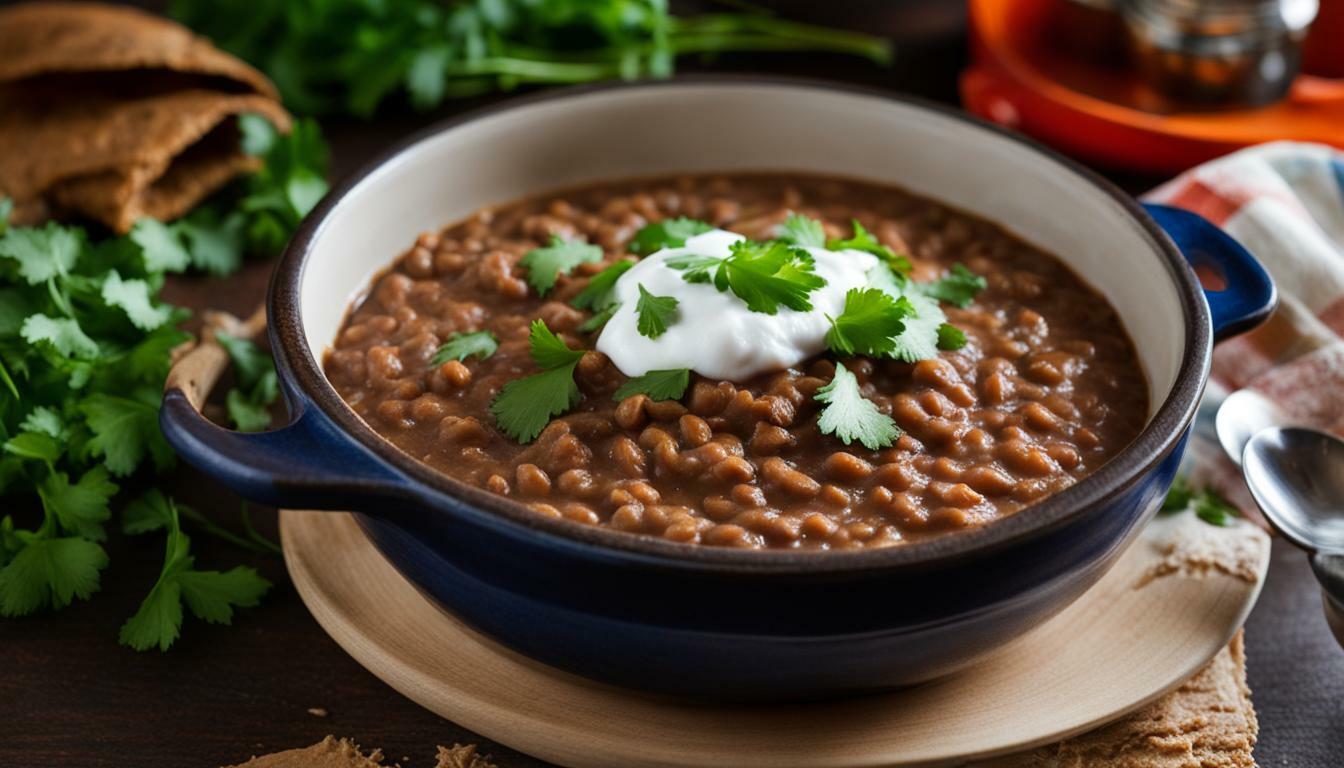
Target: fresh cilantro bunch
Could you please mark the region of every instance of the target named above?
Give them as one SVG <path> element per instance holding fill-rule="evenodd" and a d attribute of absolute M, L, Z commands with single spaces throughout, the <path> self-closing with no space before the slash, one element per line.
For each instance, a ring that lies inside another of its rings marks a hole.
<path fill-rule="evenodd" d="M 429 109 L 448 99 L 471 97 L 530 84 L 553 84 L 671 76 L 677 56 L 735 51 L 815 50 L 848 53 L 886 64 L 891 55 L 889 42 L 866 35 L 788 22 L 760 13 L 727 13 L 684 18 L 672 16 L 663 0 L 266 0 L 173 0 L 170 13 L 231 52 L 264 69 L 281 91 L 285 104 L 301 114 L 345 113 L 368 117 L 393 94 L 404 94 L 416 109 Z"/>

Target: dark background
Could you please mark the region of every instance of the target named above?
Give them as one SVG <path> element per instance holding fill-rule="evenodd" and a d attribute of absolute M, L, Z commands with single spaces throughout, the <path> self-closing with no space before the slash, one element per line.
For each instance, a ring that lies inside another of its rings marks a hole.
<path fill-rule="evenodd" d="M 39 766 L 212 766 L 243 761 L 251 755 L 310 744 L 329 734 L 350 737 L 410 766 L 432 765 L 434 745 L 476 741 L 504 768 L 526 768 L 542 763 L 479 737 L 416 706 L 364 670 L 323 633 L 289 584 L 281 558 L 249 555 L 198 532 L 192 537 L 201 567 L 230 567 L 241 562 L 258 567 L 276 586 L 259 607 L 241 611 L 232 627 L 216 627 L 188 618 L 172 651 L 137 653 L 116 643 L 117 631 L 153 583 L 162 560 L 161 539 L 150 536 L 128 539 L 114 533 L 107 547 L 111 560 L 98 595 L 60 611 L 0 623 L 0 768 Z M 1324 767 L 1344 764 L 1344 653 L 1334 644 L 1322 617 L 1319 594 L 1302 554 L 1276 540 L 1268 582 L 1246 629 L 1249 677 L 1262 729 L 1256 754 L 1262 766 Z M 803 74 L 872 84 L 955 104 L 956 77 L 965 62 L 964 41 L 957 38 L 901 46 L 895 67 L 885 70 L 837 57 L 801 55 L 722 57 L 711 64 L 683 63 L 682 70 L 751 71 Z M 323 125 L 332 147 L 334 179 L 349 173 L 395 140 L 436 119 L 476 105 L 457 103 L 428 116 L 393 108 L 375 122 L 327 121 Z M 229 280 L 189 277 L 170 284 L 167 299 L 197 310 L 213 306 L 244 316 L 263 300 L 270 265 L 255 261 Z M 789 2 L 818 20 L 907 36 L 922 22 L 937 27 L 956 0 L 949 0 L 919 21 L 894 10 L 900 3 L 841 0 L 824 4 L 829 16 L 816 17 L 822 4 Z M 184 466 L 166 481 L 175 495 L 236 529 L 240 500 Z M 272 510 L 257 508 L 253 516 L 270 536 L 276 535 Z M 1113 175 L 1135 193 L 1160 180 Z M 309 714 L 310 707 L 327 710 L 325 718 Z"/>

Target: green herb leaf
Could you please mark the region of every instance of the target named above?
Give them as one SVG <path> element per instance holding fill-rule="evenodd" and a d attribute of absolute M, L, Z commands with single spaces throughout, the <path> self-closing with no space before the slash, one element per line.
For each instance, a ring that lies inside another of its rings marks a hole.
<path fill-rule="evenodd" d="M 568 347 L 566 343 L 551 331 L 542 319 L 535 319 L 530 326 L 529 340 L 531 356 L 536 364 L 543 369 L 555 368 L 575 363 L 585 354 L 584 350 L 575 350 Z"/>
<path fill-rule="evenodd" d="M 947 351 L 955 351 L 964 347 L 968 342 L 966 335 L 961 329 L 948 323 L 944 323 L 938 327 L 937 345 L 940 350 Z"/>
<path fill-rule="evenodd" d="M 171 464 L 173 455 L 158 428 L 158 402 L 145 402 L 150 398 L 140 395 L 133 399 L 104 393 L 96 393 L 85 398 L 79 406 L 93 435 L 87 445 L 90 455 L 103 456 L 104 465 L 115 475 L 124 476 L 131 474 L 140 464 L 147 454 L 153 457 L 156 466 L 165 467 Z"/>
<path fill-rule="evenodd" d="M 106 538 L 102 526 L 111 516 L 109 504 L 119 487 L 109 480 L 106 470 L 102 467 L 94 467 L 86 472 L 77 483 L 71 484 L 65 472 L 50 473 L 38 484 L 38 492 L 46 511 L 54 516 L 64 531 L 91 540 L 100 541 Z"/>
<path fill-rule="evenodd" d="M 602 328 L 610 319 L 620 307 L 620 303 L 612 303 L 591 317 L 579 326 L 579 331 L 585 333 L 592 333 Z"/>
<path fill-rule="evenodd" d="M 631 252 L 641 255 L 648 255 L 663 249 L 683 247 L 689 238 L 712 230 L 713 226 L 705 222 L 683 217 L 678 217 L 646 225 L 638 231 L 628 246 Z"/>
<path fill-rule="evenodd" d="M 221 332 L 216 334 L 216 339 L 228 353 L 235 373 L 236 386 L 226 394 L 226 408 L 231 421 L 237 430 L 245 432 L 258 432 L 269 428 L 271 421 L 270 407 L 277 401 L 279 393 L 278 380 L 272 357 L 253 342 Z"/>
<path fill-rule="evenodd" d="M 826 284 L 826 280 L 814 274 L 814 261 L 806 251 L 781 243 L 757 243 L 750 241 L 740 241 L 732 245 L 730 257 L 723 264 L 729 288 L 746 303 L 750 310 L 775 315 L 780 305 L 799 311 L 810 311 L 813 307 L 807 295 Z"/>
<path fill-rule="evenodd" d="M 97 343 L 87 335 L 75 319 L 62 317 L 55 318 L 39 313 L 30 316 L 25 320 L 21 329 L 22 338 L 32 344 L 46 344 L 63 357 L 84 360 L 91 360 L 99 357 L 99 348 Z"/>
<path fill-rule="evenodd" d="M 622 260 L 614 263 L 591 278 L 587 286 L 574 297 L 570 303 L 576 308 L 599 312 L 606 309 L 615 303 L 614 288 L 621 275 L 634 266 L 636 262 L 628 260 Z"/>
<path fill-rule="evenodd" d="M 18 274 L 30 285 L 36 285 L 66 274 L 72 270 L 84 246 L 82 230 L 61 227 L 50 221 L 44 228 L 11 228 L 0 239 L 0 256 L 17 262 Z"/>
<path fill-rule="evenodd" d="M 826 237 L 824 227 L 820 221 L 793 212 L 780 227 L 779 240 L 798 246 L 822 248 L 826 247 Z"/>
<path fill-rule="evenodd" d="M 574 370 L 585 351 L 571 349 L 547 327 L 543 320 L 537 318 L 531 325 L 529 338 L 531 355 L 536 364 L 545 370 L 541 373 L 509 382 L 504 386 L 491 404 L 490 409 L 500 429 L 520 443 L 530 443 L 553 417 L 562 414 L 578 404 L 581 394 L 573 378 Z"/>
<path fill-rule="evenodd" d="M 956 263 L 947 275 L 935 281 L 923 285 L 924 292 L 931 297 L 958 307 L 964 308 L 970 305 L 978 292 L 988 287 L 985 278 L 972 272 L 962 264 Z"/>
<path fill-rule="evenodd" d="M 904 319 L 905 328 L 895 339 L 891 356 L 905 362 L 912 363 L 938 356 L 941 329 L 946 323 L 946 316 L 936 301 L 917 292 L 911 291 L 904 296 L 914 308 L 914 314 Z"/>
<path fill-rule="evenodd" d="M 527 280 L 540 296 L 544 296 L 552 289 L 560 274 L 568 275 L 578 264 L 602 261 L 603 254 L 600 247 L 588 244 L 582 240 L 567 241 L 552 234 L 549 246 L 531 250 L 518 262 L 529 270 Z"/>
<path fill-rule="evenodd" d="M 876 288 L 861 289 L 855 288 L 847 292 L 843 311 L 838 318 L 829 318 L 831 327 L 826 336 L 827 346 L 839 355 L 860 355 L 879 357 L 890 355 L 896 347 L 895 338 L 904 331 L 904 319 L 914 314 L 914 306 L 904 297 L 896 298 Z"/>
<path fill-rule="evenodd" d="M 1194 491 L 1189 484 L 1187 478 L 1183 476 L 1176 476 L 1159 510 L 1163 513 L 1173 513 L 1182 511 L 1189 508 L 1194 497 Z"/>
<path fill-rule="evenodd" d="M 723 264 L 725 259 L 718 257 L 694 254 L 685 254 L 669 258 L 663 263 L 670 268 L 683 272 L 683 281 L 690 283 L 711 283 L 712 275 L 711 270 L 718 270 Z"/>
<path fill-rule="evenodd" d="M 1239 516 L 1238 510 L 1219 494 L 1211 489 L 1206 489 L 1196 496 L 1194 504 L 1194 511 L 1197 517 L 1207 523 L 1217 526 L 1224 527 L 1232 525 L 1233 519 Z"/>
<path fill-rule="evenodd" d="M 819 417 L 818 428 L 823 434 L 834 435 L 847 445 L 856 440 L 870 450 L 876 450 L 892 445 L 903 433 L 892 419 L 878 410 L 875 404 L 861 394 L 857 380 L 842 364 L 837 363 L 835 374 L 831 382 L 817 390 L 815 399 L 825 405 Z"/>
<path fill-rule="evenodd" d="M 122 309 L 130 321 L 138 328 L 148 331 L 156 329 L 169 321 L 172 315 L 171 308 L 163 305 L 155 305 L 151 299 L 151 289 L 144 280 L 136 279 L 123 280 L 116 270 L 112 270 L 105 276 L 101 293 L 102 298 L 108 305 Z"/>
<path fill-rule="evenodd" d="M 897 254 L 868 232 L 858 220 L 852 220 L 853 236 L 848 239 L 835 238 L 829 241 L 826 247 L 830 250 L 856 250 L 866 252 L 879 257 L 887 265 L 899 274 L 908 275 L 913 271 L 913 266 L 907 257 Z"/>
<path fill-rule="evenodd" d="M 504 432 L 520 443 L 530 443 L 554 417 L 563 414 L 578 404 L 581 394 L 573 378 L 575 362 L 511 382 L 507 382 L 489 407 L 497 423 Z"/>
<path fill-rule="evenodd" d="M 183 272 L 191 265 L 191 255 L 185 247 L 177 230 L 154 219 L 142 218 L 134 224 L 128 236 L 131 241 L 140 246 L 144 269 L 149 272 Z"/>
<path fill-rule="evenodd" d="M 689 384 L 690 370 L 684 369 L 655 370 L 638 377 L 631 378 L 618 388 L 613 395 L 613 400 L 620 401 L 637 394 L 644 394 L 654 401 L 671 400 L 680 400 Z"/>
<path fill-rule="evenodd" d="M 679 301 L 674 297 L 663 297 L 651 295 L 641 283 L 638 287 L 640 295 L 636 306 L 637 318 L 637 329 L 640 334 L 652 339 L 660 337 L 675 320 Z"/>
<path fill-rule="evenodd" d="M 451 360 L 461 361 L 472 356 L 482 360 L 486 359 L 493 355 L 499 346 L 496 336 L 490 331 L 485 330 L 469 333 L 457 333 L 450 335 L 446 341 L 440 346 L 431 359 L 430 364 L 435 367 L 440 366 Z"/>
<path fill-rule="evenodd" d="M 53 538 L 37 538 L 30 535 L 25 544 L 0 572 L 0 615 L 10 617 L 30 614 L 45 606 L 60 608 L 70 604 L 75 599 L 88 599 L 100 587 L 100 571 L 108 565 L 107 555 L 99 544 L 77 537 Z"/>

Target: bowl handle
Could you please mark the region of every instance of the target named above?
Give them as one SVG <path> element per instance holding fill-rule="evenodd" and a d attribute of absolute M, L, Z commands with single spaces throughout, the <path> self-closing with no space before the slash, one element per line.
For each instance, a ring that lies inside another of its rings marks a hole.
<path fill-rule="evenodd" d="M 408 485 L 400 475 L 372 453 L 354 442 L 300 396 L 285 392 L 291 423 L 275 430 L 250 433 L 228 430 L 204 418 L 201 409 L 228 362 L 228 354 L 214 337 L 217 330 L 248 339 L 266 327 L 263 312 L 244 322 L 218 312 L 209 317 L 200 342 L 174 362 L 167 377 L 159 419 L 161 431 L 180 457 L 244 497 L 272 505 L 312 509 L 349 509 L 360 499 L 386 500 L 407 495 Z"/>
<path fill-rule="evenodd" d="M 1168 205 L 1145 203 L 1144 208 L 1169 236 L 1192 267 L 1204 266 L 1214 268 L 1226 284 L 1220 289 L 1204 288 L 1203 292 L 1209 307 L 1215 341 L 1220 341 L 1252 329 L 1267 320 L 1277 305 L 1278 297 L 1275 285 L 1263 266 L 1240 244 L 1223 230 L 1196 213 Z"/>

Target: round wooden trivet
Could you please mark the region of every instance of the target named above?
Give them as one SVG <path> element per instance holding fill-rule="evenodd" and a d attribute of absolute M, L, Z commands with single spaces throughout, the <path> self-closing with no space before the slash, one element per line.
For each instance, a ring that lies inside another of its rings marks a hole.
<path fill-rule="evenodd" d="M 517 750 L 567 767 L 720 766 L 739 768 L 953 764 L 1053 742 L 1108 722 L 1164 694 L 1193 674 L 1226 645 L 1255 603 L 1268 561 L 1268 543 L 1258 531 L 1228 534 L 1225 542 L 1182 539 L 1184 528 L 1205 524 L 1162 520 L 1150 528 L 1101 582 L 1067 610 L 987 660 L 953 676 L 900 692 L 830 702 L 773 706 L 731 706 L 675 701 L 610 687 L 546 667 L 494 644 L 427 600 L 378 553 L 348 513 L 282 511 L 281 530 L 289 571 L 304 601 L 325 630 L 361 664 L 404 695 L 453 722 Z M 1216 553 L 1239 547 L 1239 559 L 1219 564 Z"/>

